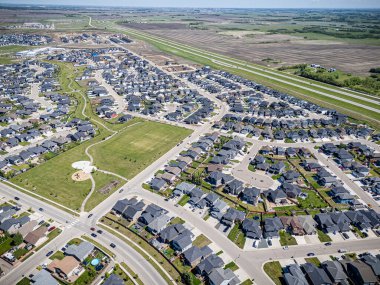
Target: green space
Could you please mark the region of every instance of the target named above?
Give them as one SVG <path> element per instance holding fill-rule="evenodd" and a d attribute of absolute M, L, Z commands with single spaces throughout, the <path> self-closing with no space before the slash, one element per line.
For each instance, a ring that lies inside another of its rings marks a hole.
<path fill-rule="evenodd" d="M 95 146 L 90 149 L 90 153 L 94 158 L 95 164 L 98 168 L 110 171 L 118 174 L 129 179 L 133 177 L 176 145 L 180 141 L 192 132 L 187 129 L 149 121 L 146 121 L 130 127 L 125 131 L 115 136 L 101 144 Z M 112 164 L 109 163 L 111 157 Z"/>
<path fill-rule="evenodd" d="M 125 285 L 131 285 L 135 284 L 133 282 L 128 276 L 121 268 L 119 264 L 115 264 L 114 269 L 112 273 L 118 276 L 123 280 Z M 107 273 L 106 276 L 108 275 Z"/>
<path fill-rule="evenodd" d="M 283 277 L 282 268 L 279 261 L 273 261 L 271 262 L 269 262 L 265 263 L 263 268 L 265 272 L 272 280 L 276 285 L 282 285 L 282 275 Z"/>
<path fill-rule="evenodd" d="M 181 206 L 185 206 L 188 201 L 189 201 L 191 197 L 190 196 L 185 194 L 185 195 L 182 196 L 180 200 L 179 200 L 177 204 Z"/>
<path fill-rule="evenodd" d="M 16 283 L 16 285 L 29 285 L 31 284 L 30 280 L 26 277 L 23 277 L 21 280 Z"/>
<path fill-rule="evenodd" d="M 309 258 L 305 258 L 305 261 L 309 263 L 311 263 L 317 266 L 318 267 L 320 267 L 321 263 L 320 260 L 316 257 L 311 257 Z"/>
<path fill-rule="evenodd" d="M 49 259 L 54 260 L 56 259 L 61 260 L 65 257 L 64 253 L 61 251 L 56 251 L 54 254 L 49 257 Z"/>
<path fill-rule="evenodd" d="M 318 229 L 317 231 L 318 237 L 321 242 L 331 242 L 332 240 L 328 235 L 321 230 Z"/>
<path fill-rule="evenodd" d="M 225 265 L 224 269 L 232 269 L 230 270 L 235 271 L 239 269 L 239 267 L 235 262 L 231 261 L 231 262 Z"/>
<path fill-rule="evenodd" d="M 279 232 L 280 240 L 281 247 L 282 246 L 286 246 L 297 245 L 296 239 L 291 235 L 285 231 L 283 230 Z"/>
<path fill-rule="evenodd" d="M 231 230 L 228 235 L 228 239 L 229 239 L 233 242 L 240 248 L 244 248 L 245 240 L 245 236 L 241 229 L 239 224 L 235 224 L 233 228 Z"/>
<path fill-rule="evenodd" d="M 144 285 L 143 283 L 137 274 L 133 272 L 133 271 L 126 263 L 122 262 L 120 265 L 128 272 L 137 283 L 139 285 Z"/>
<path fill-rule="evenodd" d="M 244 281 L 240 284 L 243 285 L 252 285 L 253 283 L 253 281 L 249 279 L 248 279 Z"/>
<path fill-rule="evenodd" d="M 364 92 L 371 94 L 380 94 L 380 78 L 378 74 L 374 73 L 370 76 L 364 77 L 354 76 L 349 73 L 345 73 L 339 70 L 333 70 L 318 68 L 313 68 L 305 64 L 299 64 L 301 65 L 289 66 L 285 66 L 278 69 L 281 70 L 285 70 L 299 76 L 311 79 L 340 87 L 344 87 L 359 91 Z M 363 97 L 367 97 L 364 94 Z"/>
<path fill-rule="evenodd" d="M 197 236 L 195 240 L 193 241 L 193 245 L 201 248 L 202 247 L 209 245 L 211 242 L 205 235 L 201 234 L 202 235 Z"/>

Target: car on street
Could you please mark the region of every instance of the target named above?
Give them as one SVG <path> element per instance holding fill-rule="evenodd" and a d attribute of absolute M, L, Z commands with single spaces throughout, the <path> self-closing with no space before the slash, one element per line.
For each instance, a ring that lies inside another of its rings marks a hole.
<path fill-rule="evenodd" d="M 92 213 L 88 215 L 88 218 L 92 217 L 94 215 Z"/>
<path fill-rule="evenodd" d="M 91 231 L 95 231 L 95 228 L 93 227 L 90 228 Z"/>
<path fill-rule="evenodd" d="M 97 234 L 93 233 L 90 235 L 95 238 L 97 237 Z"/>
<path fill-rule="evenodd" d="M 45 210 L 43 208 L 39 208 L 39 211 L 43 212 Z"/>
<path fill-rule="evenodd" d="M 97 230 L 98 235 L 99 234 L 102 234 L 104 232 L 101 230 Z"/>
<path fill-rule="evenodd" d="M 327 242 L 326 244 L 325 242 L 325 246 L 331 246 L 333 244 L 331 242 Z"/>
<path fill-rule="evenodd" d="M 116 246 L 113 242 L 112 244 L 111 242 L 110 247 L 115 248 Z"/>
<path fill-rule="evenodd" d="M 348 251 L 345 249 L 339 249 L 338 252 L 341 253 L 345 253 Z"/>
<path fill-rule="evenodd" d="M 311 257 L 316 255 L 314 254 L 316 253 L 311 253 L 313 252 L 309 253 L 306 255 Z"/>
<path fill-rule="evenodd" d="M 123 189 L 121 189 L 120 188 L 119 193 L 121 193 L 125 190 Z"/>
<path fill-rule="evenodd" d="M 16 197 L 13 198 L 17 201 L 21 199 L 20 198 L 16 196 Z"/>
<path fill-rule="evenodd" d="M 46 255 L 48 257 L 53 254 L 53 251 L 49 251 Z"/>
<path fill-rule="evenodd" d="M 287 246 L 283 246 L 284 251 L 285 250 L 288 250 L 290 248 Z"/>

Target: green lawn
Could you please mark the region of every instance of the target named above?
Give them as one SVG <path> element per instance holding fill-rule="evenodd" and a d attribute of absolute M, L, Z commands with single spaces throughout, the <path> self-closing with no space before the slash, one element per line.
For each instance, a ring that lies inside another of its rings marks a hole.
<path fill-rule="evenodd" d="M 300 207 L 303 209 L 308 209 L 323 208 L 328 207 L 328 204 L 319 196 L 317 192 L 310 190 L 303 190 L 301 191 L 308 194 L 307 198 L 305 199 L 298 198 L 298 202 Z"/>
<path fill-rule="evenodd" d="M 191 134 L 190 130 L 165 124 L 147 121 L 130 127 L 126 131 L 119 134 L 102 144 L 94 146 L 90 151 L 94 158 L 95 164 L 98 168 L 110 171 L 118 174 L 130 179 L 168 151 L 187 136 Z M 109 162 L 112 158 L 112 163 Z"/>
<path fill-rule="evenodd" d="M 279 232 L 280 238 L 280 242 L 281 246 L 286 246 L 297 245 L 296 239 L 288 233 L 285 231 L 281 231 Z"/>
<path fill-rule="evenodd" d="M 202 247 L 210 244 L 211 242 L 207 237 L 202 234 L 200 235 L 193 241 L 193 245 L 195 246 Z"/>
<path fill-rule="evenodd" d="M 330 237 L 325 233 L 322 231 L 318 229 L 317 231 L 319 240 L 322 242 L 330 242 L 332 241 Z"/>
<path fill-rule="evenodd" d="M 12 241 L 14 240 L 10 237 L 9 237 L 2 239 L 2 240 L 0 244 L 0 255 L 4 254 L 5 253 L 9 250 L 10 250 L 12 246 Z"/>
<path fill-rule="evenodd" d="M 181 206 L 183 206 L 190 200 L 190 196 L 189 196 L 185 194 L 186 195 L 183 195 L 177 204 Z"/>
<path fill-rule="evenodd" d="M 237 271 L 235 270 L 239 269 L 239 267 L 235 262 L 231 261 L 231 262 L 225 265 L 224 269 L 231 269 L 233 271 Z"/>
<path fill-rule="evenodd" d="M 244 248 L 245 240 L 245 236 L 241 229 L 240 228 L 238 224 L 235 224 L 228 235 L 228 238 L 235 243 L 238 247 L 243 248 Z"/>
<path fill-rule="evenodd" d="M 58 251 L 56 252 L 52 255 L 49 257 L 49 259 L 54 260 L 56 259 L 61 260 L 65 257 L 64 253 L 62 251 Z"/>
<path fill-rule="evenodd" d="M 311 257 L 309 258 L 305 258 L 305 261 L 309 263 L 311 263 L 317 266 L 318 267 L 320 267 L 321 263 L 320 260 L 316 257 Z"/>
<path fill-rule="evenodd" d="M 282 272 L 282 268 L 279 262 L 277 261 L 272 261 L 274 262 L 269 262 L 264 264 L 264 268 L 263 266 L 265 272 L 273 281 L 276 285 L 282 285 L 282 278 L 283 274 Z"/>
<path fill-rule="evenodd" d="M 26 277 L 23 278 L 19 281 L 18 282 L 16 285 L 27 285 L 31 284 L 30 280 Z"/>

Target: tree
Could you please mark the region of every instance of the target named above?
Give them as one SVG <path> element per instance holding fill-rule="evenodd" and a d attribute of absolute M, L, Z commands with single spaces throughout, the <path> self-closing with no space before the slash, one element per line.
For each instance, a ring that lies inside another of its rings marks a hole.
<path fill-rule="evenodd" d="M 13 241 L 12 244 L 16 246 L 21 244 L 23 242 L 23 238 L 21 234 L 20 233 L 16 233 L 13 237 Z"/>
<path fill-rule="evenodd" d="M 187 285 L 191 285 L 193 284 L 192 279 L 192 275 L 191 277 L 190 273 L 186 272 L 182 274 L 183 283 Z"/>

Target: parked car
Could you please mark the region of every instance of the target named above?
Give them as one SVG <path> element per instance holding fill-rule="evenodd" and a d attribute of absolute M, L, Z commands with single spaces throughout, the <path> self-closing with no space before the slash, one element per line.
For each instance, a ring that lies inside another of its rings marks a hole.
<path fill-rule="evenodd" d="M 49 232 L 53 231 L 53 230 L 57 228 L 54 226 L 53 226 L 49 228 L 48 231 Z"/>
<path fill-rule="evenodd" d="M 53 251 L 49 251 L 46 255 L 48 257 L 53 254 Z"/>
<path fill-rule="evenodd" d="M 97 234 L 93 233 L 90 235 L 95 238 L 97 237 Z"/>
<path fill-rule="evenodd" d="M 16 197 L 13 198 L 17 201 L 21 199 L 20 198 L 16 196 Z"/>
<path fill-rule="evenodd" d="M 92 213 L 88 215 L 88 218 L 92 217 L 94 215 Z"/>
<path fill-rule="evenodd" d="M 39 208 L 39 211 L 43 212 L 45 210 L 43 208 Z"/>
<path fill-rule="evenodd" d="M 348 251 L 345 249 L 339 249 L 338 252 L 341 253 L 345 253 Z"/>
<path fill-rule="evenodd" d="M 306 255 L 311 257 L 316 255 L 313 253 L 309 253 Z"/>
<path fill-rule="evenodd" d="M 109 245 L 113 248 L 115 248 L 117 246 L 113 243 L 112 243 Z"/>
<path fill-rule="evenodd" d="M 327 242 L 326 244 L 325 242 L 325 246 L 331 246 L 333 244 L 331 242 Z"/>
<path fill-rule="evenodd" d="M 102 230 L 98 230 L 97 233 L 102 234 L 104 232 Z"/>
<path fill-rule="evenodd" d="M 349 239 L 349 237 L 347 233 L 343 232 L 342 234 L 345 239 Z"/>
<path fill-rule="evenodd" d="M 95 231 L 95 228 L 93 227 L 90 228 L 91 231 Z"/>

